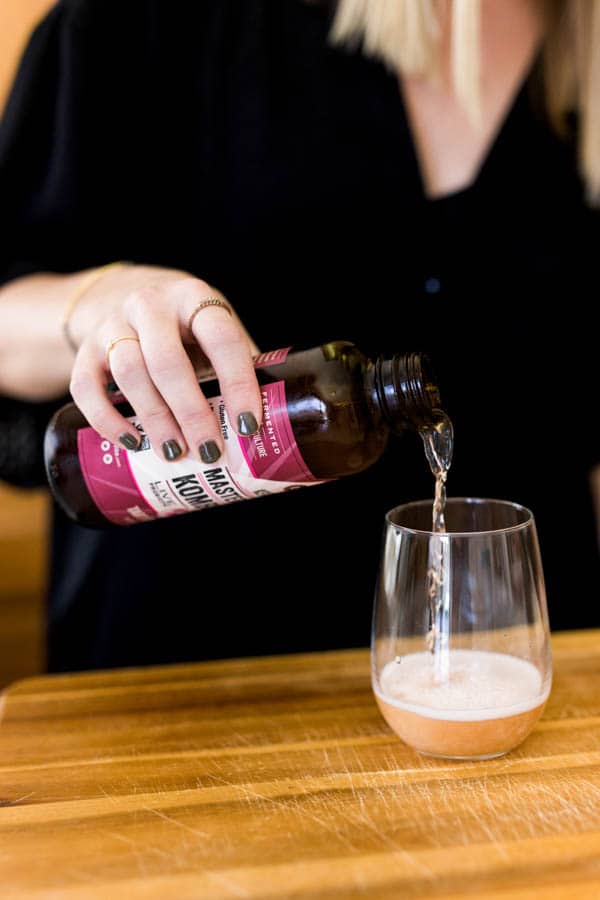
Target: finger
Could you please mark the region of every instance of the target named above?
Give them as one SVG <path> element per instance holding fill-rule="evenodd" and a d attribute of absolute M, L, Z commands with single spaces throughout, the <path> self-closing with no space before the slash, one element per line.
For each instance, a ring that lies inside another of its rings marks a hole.
<path fill-rule="evenodd" d="M 171 411 L 189 447 L 206 464 L 215 463 L 223 451 L 223 441 L 218 421 L 200 387 L 192 364 L 183 346 L 179 324 L 175 317 L 156 309 L 140 316 L 136 320 L 146 367 L 153 384 Z"/>
<path fill-rule="evenodd" d="M 209 359 L 216 373 L 230 421 L 241 435 L 249 435 L 258 432 L 262 419 L 262 407 L 260 391 L 252 358 L 252 351 L 248 336 L 238 320 L 229 314 L 227 310 L 218 306 L 205 306 L 193 319 L 192 332 L 201 349 Z"/>
<path fill-rule="evenodd" d="M 104 359 L 97 346 L 87 341 L 82 344 L 73 367 L 70 385 L 70 392 L 74 401 L 93 429 L 112 443 L 119 443 L 129 450 L 138 449 L 140 442 L 140 437 L 135 427 L 116 410 L 107 395 L 107 376 Z"/>
<path fill-rule="evenodd" d="M 136 413 L 155 453 L 160 457 L 168 461 L 174 461 L 183 456 L 186 451 L 186 441 L 171 411 L 152 380 L 147 368 L 141 344 L 136 335 L 136 340 L 120 340 L 110 346 L 107 360 L 114 380 Z"/>

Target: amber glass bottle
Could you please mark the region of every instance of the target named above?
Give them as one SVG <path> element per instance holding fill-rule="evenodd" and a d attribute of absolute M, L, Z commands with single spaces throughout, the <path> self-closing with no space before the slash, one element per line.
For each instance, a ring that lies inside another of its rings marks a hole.
<path fill-rule="evenodd" d="M 202 387 L 220 423 L 226 451 L 215 465 L 205 465 L 191 455 L 169 463 L 154 453 L 132 408 L 117 394 L 117 409 L 135 424 L 143 437 L 139 450 L 129 451 L 104 439 L 92 429 L 74 403 L 63 407 L 53 418 L 46 433 L 45 454 L 48 479 L 58 503 L 74 521 L 87 526 L 128 525 L 306 486 L 362 471 L 375 463 L 384 451 L 390 432 L 427 427 L 440 403 L 439 393 L 426 358 L 415 352 L 371 360 L 350 342 L 337 341 L 294 353 L 289 349 L 262 354 L 254 361 L 263 399 L 264 422 L 257 436 L 241 438 L 230 426 L 216 379 L 202 379 Z"/>

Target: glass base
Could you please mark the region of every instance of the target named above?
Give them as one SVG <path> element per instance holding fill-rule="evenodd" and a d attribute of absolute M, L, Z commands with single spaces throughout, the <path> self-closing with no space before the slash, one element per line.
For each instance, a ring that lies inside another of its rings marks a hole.
<path fill-rule="evenodd" d="M 443 754 L 438 754 L 431 752 L 412 748 L 421 755 L 432 758 L 459 761 L 481 761 L 493 759 L 501 757 L 512 751 L 510 750 L 504 750 L 494 753 L 482 755 L 463 756 Z"/>

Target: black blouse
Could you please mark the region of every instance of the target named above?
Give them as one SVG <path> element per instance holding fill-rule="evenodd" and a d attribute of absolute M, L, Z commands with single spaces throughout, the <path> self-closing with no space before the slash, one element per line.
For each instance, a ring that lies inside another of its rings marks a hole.
<path fill-rule="evenodd" d="M 263 350 L 349 338 L 369 354 L 416 349 L 430 352 L 456 433 L 455 459 L 448 484 L 450 495 L 494 496 L 524 503 L 537 515 L 553 628 L 597 626 L 598 563 L 588 475 L 597 457 L 595 356 L 589 313 L 596 300 L 596 215 L 585 206 L 571 143 L 555 137 L 537 108 L 534 73 L 522 87 L 473 186 L 440 200 L 426 200 L 396 78 L 381 63 L 328 45 L 329 11 L 297 0 L 206 0 L 178 3 L 155 0 L 61 0 L 36 30 L 23 59 L 0 131 L 0 275 L 4 281 L 34 270 L 68 272 L 118 259 L 173 266 L 198 274 L 224 291 Z M 364 474 L 313 488 L 134 528 L 97 532 L 80 529 L 55 509 L 48 620 L 49 668 L 63 670 L 303 650 L 367 644 L 384 511 L 403 501 L 432 496 L 433 485 L 418 438 L 410 435 L 391 444 L 381 462 Z M 40 441 L 53 404 L 25 404 L 7 399 L 0 401 L 0 476 L 19 484 L 44 483 Z"/>

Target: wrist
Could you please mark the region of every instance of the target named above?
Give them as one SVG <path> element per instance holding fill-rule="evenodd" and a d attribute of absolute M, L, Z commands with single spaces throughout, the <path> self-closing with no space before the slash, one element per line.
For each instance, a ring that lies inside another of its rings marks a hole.
<path fill-rule="evenodd" d="M 125 262 L 116 262 L 80 273 L 74 286 L 63 319 L 63 336 L 73 351 L 77 352 L 81 344 L 102 318 L 106 317 L 116 306 L 123 293 L 123 274 L 133 268 L 133 264 Z"/>
<path fill-rule="evenodd" d="M 144 286 L 156 286 L 164 282 L 183 277 L 190 278 L 189 273 L 178 270 L 145 264 L 125 263 L 110 269 L 106 269 L 102 275 L 85 288 L 73 309 L 69 321 L 70 334 L 77 348 L 91 334 L 97 330 L 102 321 L 115 314 L 122 313 L 125 301 L 131 293 Z"/>

